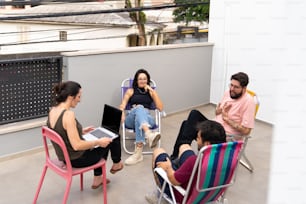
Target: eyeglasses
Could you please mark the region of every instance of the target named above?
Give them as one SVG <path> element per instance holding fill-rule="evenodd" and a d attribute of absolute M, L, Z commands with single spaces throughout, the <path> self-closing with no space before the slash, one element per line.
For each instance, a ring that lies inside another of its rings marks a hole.
<path fill-rule="evenodd" d="M 233 85 L 234 84 L 229 84 L 229 88 L 238 89 L 243 88 L 241 86 Z"/>

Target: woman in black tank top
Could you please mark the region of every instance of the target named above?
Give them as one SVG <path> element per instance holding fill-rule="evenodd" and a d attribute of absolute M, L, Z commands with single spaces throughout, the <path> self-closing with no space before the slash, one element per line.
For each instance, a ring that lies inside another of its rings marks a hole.
<path fill-rule="evenodd" d="M 160 138 L 160 133 L 156 133 L 151 132 L 150 127 L 154 127 L 155 123 L 154 119 L 151 115 L 148 109 L 152 106 L 152 102 L 158 110 L 162 111 L 163 107 L 162 102 L 157 93 L 150 85 L 150 76 L 148 72 L 143 69 L 139 69 L 135 74 L 133 81 L 133 87 L 128 89 L 125 93 L 121 104 L 119 107 L 123 112 L 128 104 L 133 107 L 126 116 L 123 113 L 123 119 L 125 122 L 125 126 L 131 129 L 135 129 L 136 141 L 135 150 L 134 154 L 129 157 L 125 162 L 126 165 L 132 165 L 142 161 L 143 159 L 142 153 L 143 145 L 148 141 L 150 147 L 153 148 L 157 145 L 157 143 Z"/>
<path fill-rule="evenodd" d="M 72 166 L 77 168 L 90 166 L 101 160 L 101 158 L 107 159 L 109 148 L 112 152 L 112 159 L 114 163 L 110 173 L 115 173 L 123 168 L 123 164 L 121 161 L 121 146 L 119 138 L 112 141 L 110 138 L 103 138 L 93 141 L 87 141 L 82 138 L 82 135 L 94 129 L 93 127 L 89 127 L 83 128 L 76 118 L 74 113 L 70 108 L 75 108 L 80 101 L 82 93 L 81 85 L 76 82 L 68 81 L 57 84 L 53 87 L 52 94 L 53 101 L 52 102 L 52 107 L 49 112 L 47 123 L 48 127 L 57 132 L 63 139 L 67 148 Z M 102 185 L 102 168 L 94 169 L 94 176 L 92 188 L 95 189 Z M 57 145 L 54 145 L 55 150 L 59 160 L 63 161 L 63 154 Z"/>

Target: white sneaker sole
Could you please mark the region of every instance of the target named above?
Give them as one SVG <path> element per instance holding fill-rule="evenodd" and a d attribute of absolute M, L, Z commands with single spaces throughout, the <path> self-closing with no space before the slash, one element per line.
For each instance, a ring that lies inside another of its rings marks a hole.
<path fill-rule="evenodd" d="M 130 163 L 125 160 L 124 164 L 125 162 L 125 165 L 129 166 L 134 165 L 143 161 L 143 157 L 141 157 L 141 158 L 133 162 L 130 162 Z"/>
<path fill-rule="evenodd" d="M 161 134 L 160 133 L 156 135 L 150 146 L 150 148 L 152 148 L 156 147 L 157 144 L 161 137 Z"/>

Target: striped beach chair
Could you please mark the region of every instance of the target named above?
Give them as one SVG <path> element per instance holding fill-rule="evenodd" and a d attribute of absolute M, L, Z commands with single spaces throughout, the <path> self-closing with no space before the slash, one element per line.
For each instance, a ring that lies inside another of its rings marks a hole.
<path fill-rule="evenodd" d="M 170 203 L 176 204 L 177 203 L 173 192 L 173 188 L 182 194 L 184 198 L 182 203 L 195 204 L 201 204 L 213 202 L 217 201 L 220 203 L 226 203 L 225 192 L 228 187 L 234 184 L 235 180 L 235 173 L 240 157 L 241 150 L 243 145 L 243 141 L 237 141 L 235 142 L 228 142 L 226 143 L 209 145 L 204 147 L 199 151 L 187 188 L 185 189 L 179 186 L 173 186 L 169 181 L 164 171 L 160 168 L 156 168 L 154 171 L 163 177 L 165 181 L 163 184 L 162 188 L 158 188 L 161 193 L 160 195 L 159 202 L 160 203 L 163 197 Z M 167 183 L 169 184 L 170 188 L 171 198 L 164 194 L 163 191 Z M 196 178 L 196 183 L 193 187 L 192 184 Z"/>

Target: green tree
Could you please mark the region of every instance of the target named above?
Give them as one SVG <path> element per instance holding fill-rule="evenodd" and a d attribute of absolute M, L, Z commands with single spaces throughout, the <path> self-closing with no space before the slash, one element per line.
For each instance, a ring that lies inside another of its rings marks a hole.
<path fill-rule="evenodd" d="M 195 4 L 195 5 L 180 7 L 176 8 L 173 12 L 174 18 L 174 22 L 185 22 L 185 25 L 188 26 L 188 24 L 192 21 L 196 21 L 201 23 L 205 21 L 208 21 L 209 17 L 209 0 L 175 0 L 174 2 L 177 4 Z M 203 2 L 208 3 L 206 4 L 202 4 L 196 5 L 196 4 L 196 3 Z"/>
<path fill-rule="evenodd" d="M 146 44 L 146 34 L 145 30 L 146 16 L 144 12 L 140 11 L 135 11 L 137 12 L 130 12 L 129 15 L 132 20 L 136 23 L 138 30 L 139 33 L 138 34 L 137 46 L 145 46 Z M 132 5 L 131 0 L 125 0 L 125 7 L 128 8 L 132 8 Z M 135 0 L 135 6 L 136 8 L 141 6 L 142 4 L 141 0 Z"/>

